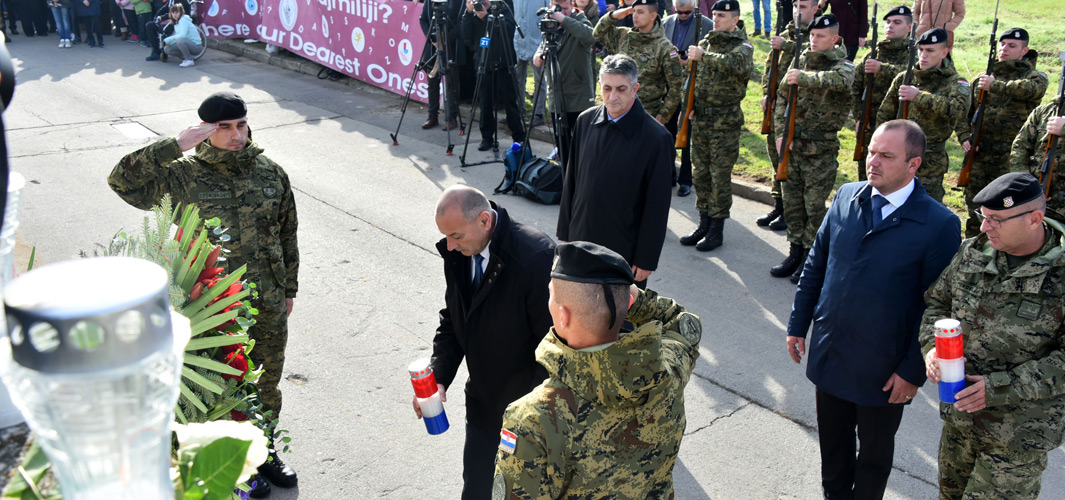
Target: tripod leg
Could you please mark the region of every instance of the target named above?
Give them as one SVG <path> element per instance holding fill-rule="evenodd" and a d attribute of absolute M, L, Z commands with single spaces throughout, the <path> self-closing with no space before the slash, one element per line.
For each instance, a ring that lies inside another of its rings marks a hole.
<path fill-rule="evenodd" d="M 452 141 L 450 122 L 452 101 L 449 97 L 450 92 L 449 89 L 452 83 L 451 61 L 448 44 L 450 40 L 448 36 L 447 27 L 446 23 L 442 23 L 438 37 L 439 48 L 437 54 L 438 58 L 443 52 L 443 58 L 441 79 L 443 83 L 443 102 L 445 122 L 447 129 L 447 146 L 445 155 L 450 157 L 453 153 L 454 145 Z"/>
<path fill-rule="evenodd" d="M 463 167 L 467 165 L 465 161 L 467 151 L 472 130 L 473 120 L 479 104 L 483 81 L 487 66 L 487 62 L 490 56 L 490 40 L 489 46 L 483 48 L 480 54 L 480 58 L 478 71 L 478 75 L 473 96 L 469 122 L 466 131 L 466 138 L 462 155 L 460 155 L 460 163 Z M 488 28 L 485 33 L 491 33 L 493 20 L 493 16 L 487 16 Z"/>
<path fill-rule="evenodd" d="M 404 100 L 401 109 L 401 114 L 395 132 L 389 135 L 393 141 L 393 146 L 398 146 L 398 134 L 409 103 L 411 99 L 411 94 L 414 87 L 418 72 L 423 70 L 427 67 L 426 63 L 433 60 L 437 57 L 437 53 L 426 59 L 424 55 L 430 48 L 431 44 L 428 36 L 422 52 L 422 58 L 427 60 L 421 61 L 414 67 L 408 88 L 407 88 Z"/>

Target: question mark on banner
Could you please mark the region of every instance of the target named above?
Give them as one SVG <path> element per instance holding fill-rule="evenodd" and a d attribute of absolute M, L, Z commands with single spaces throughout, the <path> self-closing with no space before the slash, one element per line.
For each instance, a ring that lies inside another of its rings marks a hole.
<path fill-rule="evenodd" d="M 403 10 L 404 16 L 407 12 L 408 7 L 405 3 L 403 6 Z"/>
<path fill-rule="evenodd" d="M 370 47 L 369 45 L 369 50 L 368 54 L 371 55 L 372 55 L 373 48 L 372 44 Z"/>
<path fill-rule="evenodd" d="M 385 58 L 386 65 L 390 65 L 390 58 L 391 57 L 387 56 Z"/>
<path fill-rule="evenodd" d="M 382 22 L 387 24 L 388 18 L 393 12 L 391 6 L 383 3 L 379 5 L 379 10 L 388 10 L 382 17 Z"/>

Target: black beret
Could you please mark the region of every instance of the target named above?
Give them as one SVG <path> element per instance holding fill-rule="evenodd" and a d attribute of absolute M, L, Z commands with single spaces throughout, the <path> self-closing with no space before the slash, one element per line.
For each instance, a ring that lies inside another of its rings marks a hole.
<path fill-rule="evenodd" d="M 810 29 L 825 29 L 833 27 L 840 25 L 837 17 L 832 14 L 825 14 L 815 19 L 815 21 L 811 24 Z"/>
<path fill-rule="evenodd" d="M 935 28 L 922 33 L 917 40 L 917 45 L 930 45 L 944 43 L 944 44 L 948 42 L 948 36 L 946 31 L 941 28 Z"/>
<path fill-rule="evenodd" d="M 991 182 L 974 196 L 973 203 L 994 210 L 1004 210 L 1032 201 L 1044 195 L 1039 181 L 1029 173 L 1012 172 L 1001 176 Z"/>
<path fill-rule="evenodd" d="M 712 11 L 739 12 L 740 8 L 739 2 L 736 0 L 718 0 L 712 5 L 711 10 Z"/>
<path fill-rule="evenodd" d="M 636 0 L 630 5 L 633 7 L 640 5 L 647 5 L 656 6 L 656 8 L 658 4 L 657 0 Z"/>
<path fill-rule="evenodd" d="M 902 5 L 903 6 L 898 6 L 890 10 L 883 16 L 882 20 L 887 20 L 888 17 L 895 16 L 902 16 L 913 17 L 913 12 L 908 6 Z"/>
<path fill-rule="evenodd" d="M 1007 39 L 1012 40 L 1018 40 L 1026 42 L 1030 41 L 1029 40 L 1029 35 L 1027 31 L 1021 28 L 1011 28 L 1004 32 L 1002 36 L 999 39 L 1000 42 Z"/>
<path fill-rule="evenodd" d="M 600 245 L 583 241 L 577 241 L 568 243 L 559 244 L 556 248 L 554 262 L 552 267 L 551 276 L 558 279 L 584 283 L 619 284 L 629 285 L 635 282 L 630 265 L 617 253 Z"/>
<path fill-rule="evenodd" d="M 234 93 L 230 92 L 218 92 L 205 99 L 198 108 L 198 115 L 203 122 L 210 123 L 216 123 L 221 121 L 238 119 L 243 118 L 247 115 L 247 107 L 241 97 Z"/>

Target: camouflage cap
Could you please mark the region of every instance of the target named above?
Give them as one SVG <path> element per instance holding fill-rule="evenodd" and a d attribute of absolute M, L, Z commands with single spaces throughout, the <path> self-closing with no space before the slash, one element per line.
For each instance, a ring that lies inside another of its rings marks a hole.
<path fill-rule="evenodd" d="M 912 18 L 913 17 L 913 13 L 909 6 L 902 5 L 894 8 L 890 10 L 884 15 L 882 19 L 886 21 L 889 17 L 896 16 L 904 16 Z"/>
<path fill-rule="evenodd" d="M 564 280 L 585 283 L 619 284 L 628 285 L 634 283 L 634 279 L 630 265 L 620 255 L 606 247 L 594 243 L 582 241 L 559 244 L 556 248 L 554 262 L 552 268 L 551 277 Z"/>
<path fill-rule="evenodd" d="M 810 30 L 819 29 L 825 29 L 835 27 L 839 25 L 837 17 L 832 14 L 825 14 L 815 19 L 815 20 L 810 26 Z"/>
<path fill-rule="evenodd" d="M 739 2 L 736 0 L 718 0 L 712 5 L 711 10 L 712 11 L 739 12 L 740 8 Z"/>
<path fill-rule="evenodd" d="M 1027 31 L 1022 28 L 1011 28 L 1004 32 L 1002 36 L 999 39 L 1000 42 L 1004 40 L 1018 40 L 1026 42 L 1030 41 L 1029 40 L 1029 35 Z"/>
<path fill-rule="evenodd" d="M 946 44 L 948 41 L 948 36 L 946 31 L 941 28 L 934 28 L 923 33 L 917 40 L 917 45 L 923 45 Z"/>
<path fill-rule="evenodd" d="M 238 119 L 243 118 L 247 115 L 247 108 L 242 98 L 236 94 L 231 92 L 217 92 L 204 100 L 198 108 L 198 114 L 202 121 L 208 123 L 216 123 L 221 121 Z"/>
<path fill-rule="evenodd" d="M 1005 210 L 1032 201 L 1043 195 L 1042 189 L 1039 182 L 1035 177 L 1028 173 L 1012 172 L 1001 176 L 994 180 L 974 196 L 973 203 L 992 210 Z"/>

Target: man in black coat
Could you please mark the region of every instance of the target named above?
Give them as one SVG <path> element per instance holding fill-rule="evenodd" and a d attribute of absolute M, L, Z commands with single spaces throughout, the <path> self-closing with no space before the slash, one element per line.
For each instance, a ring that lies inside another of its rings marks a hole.
<path fill-rule="evenodd" d="M 496 102 L 505 109 L 507 124 L 514 142 L 522 142 L 525 136 L 520 104 L 518 98 L 518 84 L 513 72 L 515 61 L 513 38 L 516 25 L 511 4 L 508 0 L 493 3 L 486 0 L 466 0 L 466 9 L 460 20 L 461 39 L 468 45 L 476 50 L 476 64 L 484 64 L 484 72 L 479 90 L 480 110 L 480 130 L 482 139 L 478 147 L 478 151 L 498 150 L 498 139 L 494 112 Z M 502 26 L 502 39 L 497 31 L 489 36 L 487 16 L 494 12 L 498 12 L 495 26 Z M 487 48 L 481 46 L 482 41 L 490 44 Z M 524 87 L 521 93 L 524 97 Z"/>
<path fill-rule="evenodd" d="M 587 109 L 577 120 L 566 170 L 556 235 L 562 241 L 588 241 L 602 245 L 622 255 L 632 267 L 638 285 L 642 288 L 657 266 L 665 236 L 671 193 L 671 183 L 675 154 L 673 137 L 657 120 L 646 112 L 636 96 L 639 87 L 636 63 L 629 55 L 617 54 L 604 59 L 599 75 L 604 104 Z"/>
<path fill-rule="evenodd" d="M 489 202 L 483 193 L 469 186 L 457 185 L 444 190 L 437 204 L 436 223 L 444 238 L 436 246 L 443 258 L 446 283 L 445 308 L 440 311 L 440 322 L 434 338 L 431 365 L 442 391 L 451 386 L 461 361 L 465 358 L 469 377 L 466 386 L 466 437 L 463 455 L 463 500 L 483 500 L 490 496 L 503 413 L 507 405 L 530 391 L 548 377 L 546 370 L 535 361 L 534 350 L 553 324 L 548 307 L 550 272 L 555 245 L 548 234 L 512 220 L 505 209 Z M 420 419 L 420 410 L 415 397 L 414 408 Z"/>
<path fill-rule="evenodd" d="M 465 64 L 465 50 L 459 42 L 460 36 L 459 21 L 464 4 L 463 0 L 447 0 L 441 4 L 430 0 L 426 0 L 419 20 L 422 31 L 432 42 L 423 55 L 423 62 L 435 54 L 439 57 L 435 65 L 436 76 L 430 76 L 434 71 L 433 66 L 426 70 L 428 78 L 428 120 L 422 124 L 423 130 L 439 126 L 438 115 L 440 108 L 440 83 L 443 78 L 445 86 L 445 102 L 446 106 L 444 131 L 458 128 L 459 103 L 459 78 L 458 66 Z M 443 8 L 445 14 L 440 26 L 433 26 L 433 9 Z M 436 43 L 446 31 L 446 51 Z M 430 33 L 431 28 L 435 29 L 436 33 Z M 443 60 L 446 52 L 447 61 Z"/>

